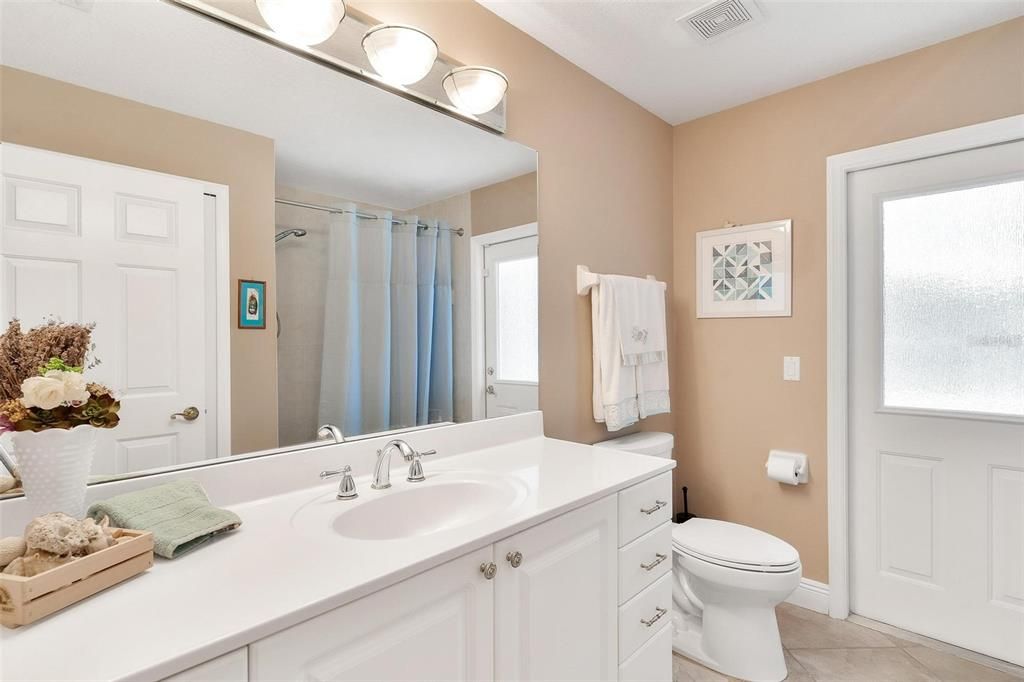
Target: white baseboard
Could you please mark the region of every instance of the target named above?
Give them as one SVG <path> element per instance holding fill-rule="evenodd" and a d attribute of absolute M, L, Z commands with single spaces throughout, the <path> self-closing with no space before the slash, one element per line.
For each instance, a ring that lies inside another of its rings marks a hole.
<path fill-rule="evenodd" d="M 802 578 L 799 585 L 786 601 L 791 604 L 827 615 L 829 611 L 829 585 L 806 578 Z"/>

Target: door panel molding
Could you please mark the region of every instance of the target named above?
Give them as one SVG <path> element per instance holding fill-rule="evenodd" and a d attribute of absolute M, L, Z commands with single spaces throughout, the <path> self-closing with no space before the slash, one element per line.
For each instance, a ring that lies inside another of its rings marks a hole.
<path fill-rule="evenodd" d="M 848 176 L 854 172 L 1024 139 L 1024 114 L 995 120 L 831 156 L 826 159 L 827 249 L 827 416 L 829 583 L 829 612 L 832 617 L 842 619 L 850 615 L 849 459 L 848 454 L 849 431 L 848 318 L 848 212 L 847 200 Z"/>

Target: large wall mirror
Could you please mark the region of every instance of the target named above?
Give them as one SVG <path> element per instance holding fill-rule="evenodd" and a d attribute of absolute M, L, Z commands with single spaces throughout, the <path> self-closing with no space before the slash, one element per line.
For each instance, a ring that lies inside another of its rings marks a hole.
<path fill-rule="evenodd" d="M 538 408 L 536 159 L 535 151 L 396 96 L 176 6 L 158 1 L 75 3 L 44 1 L 5 4 L 2 31 L 2 224 L 0 228 L 0 332 L 15 318 L 25 330 L 56 320 L 92 324 L 95 365 L 86 375 L 115 389 L 121 397 L 120 425 L 101 435 L 91 471 L 96 480 L 370 434 L 504 415 Z"/>

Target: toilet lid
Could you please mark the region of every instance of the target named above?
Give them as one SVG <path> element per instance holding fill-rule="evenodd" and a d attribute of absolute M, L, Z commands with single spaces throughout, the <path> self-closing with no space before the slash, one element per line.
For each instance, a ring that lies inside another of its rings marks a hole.
<path fill-rule="evenodd" d="M 760 530 L 729 522 L 707 519 L 695 518 L 675 526 L 673 530 L 673 544 L 676 549 L 696 558 L 720 565 L 745 570 L 753 570 L 765 572 L 782 572 L 794 569 L 799 565 L 799 555 L 796 549 L 784 541 Z"/>

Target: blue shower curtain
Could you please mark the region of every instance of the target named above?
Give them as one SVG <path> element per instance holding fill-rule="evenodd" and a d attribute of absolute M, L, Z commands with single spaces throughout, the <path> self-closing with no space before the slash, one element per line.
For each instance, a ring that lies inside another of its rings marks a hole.
<path fill-rule="evenodd" d="M 416 230 L 417 216 L 401 216 L 409 224 L 391 226 L 391 214 L 380 215 L 378 220 L 360 219 L 349 213 L 332 215 L 328 251 L 328 270 L 321 370 L 319 422 L 338 425 L 347 436 L 452 420 L 453 412 L 451 248 L 450 233 L 434 223 L 426 230 Z"/>

